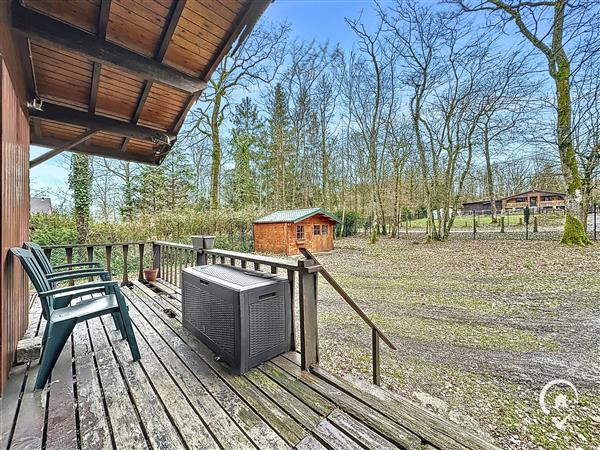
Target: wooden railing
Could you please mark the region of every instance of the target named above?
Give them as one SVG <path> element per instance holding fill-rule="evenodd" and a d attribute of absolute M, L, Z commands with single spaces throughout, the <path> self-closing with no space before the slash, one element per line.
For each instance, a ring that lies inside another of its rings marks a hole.
<path fill-rule="evenodd" d="M 130 277 L 137 272 L 137 277 L 140 281 L 144 279 L 143 268 L 153 267 L 158 270 L 158 277 L 174 285 L 180 286 L 182 268 L 210 264 L 224 264 L 277 274 L 283 272 L 289 281 L 292 301 L 292 346 L 296 348 L 295 321 L 295 300 L 296 285 L 298 294 L 301 366 L 304 371 L 319 363 L 317 303 L 318 298 L 317 287 L 319 273 L 333 287 L 371 329 L 373 376 L 373 382 L 378 385 L 381 381 L 380 362 L 380 339 L 392 350 L 397 349 L 384 334 L 319 263 L 314 255 L 302 248 L 306 260 L 284 259 L 217 249 L 208 249 L 197 251 L 190 245 L 159 241 L 136 241 L 132 242 L 61 245 L 50 245 L 42 247 L 49 259 L 59 251 L 68 263 L 74 262 L 74 256 L 79 256 L 78 261 L 105 261 L 104 267 L 115 277 L 122 279 L 122 285 L 130 284 Z M 117 272 L 114 267 L 115 257 L 122 266 Z M 132 258 L 137 260 L 131 265 Z"/>
<path fill-rule="evenodd" d="M 130 283 L 130 277 L 137 272 L 138 281 L 143 279 L 143 269 L 147 267 L 151 267 L 149 253 L 146 253 L 146 247 L 150 247 L 153 242 L 139 241 L 129 241 L 131 242 L 85 244 L 57 245 L 51 245 L 43 246 L 46 256 L 50 259 L 59 252 L 59 257 L 64 259 L 65 262 L 70 263 L 74 262 L 74 255 L 78 261 L 94 261 L 103 262 L 103 265 L 112 276 L 121 280 L 122 285 L 126 285 Z M 135 264 L 131 263 L 132 258 L 137 260 Z M 115 266 L 115 261 L 117 266 L 122 266 L 117 269 Z"/>
<path fill-rule="evenodd" d="M 373 382 L 378 385 L 381 383 L 380 358 L 380 339 L 392 350 L 397 349 L 392 343 L 321 265 L 312 254 L 304 249 L 301 250 L 306 259 L 302 260 L 283 259 L 217 249 L 206 249 L 196 252 L 191 245 L 177 244 L 161 241 L 153 242 L 154 267 L 159 269 L 159 277 L 179 286 L 181 269 L 195 265 L 224 264 L 263 271 L 269 271 L 275 274 L 284 271 L 290 283 L 292 304 L 292 323 L 295 324 L 295 300 L 296 272 L 298 276 L 298 287 L 301 357 L 301 368 L 306 371 L 313 365 L 319 362 L 318 342 L 317 293 L 318 277 L 319 273 L 333 287 L 371 329 L 373 376 Z M 295 348 L 295 331 L 291 340 Z"/>

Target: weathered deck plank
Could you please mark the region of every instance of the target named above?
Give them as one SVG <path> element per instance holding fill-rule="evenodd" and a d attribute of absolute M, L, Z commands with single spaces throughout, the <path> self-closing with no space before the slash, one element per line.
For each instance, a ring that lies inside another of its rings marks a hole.
<path fill-rule="evenodd" d="M 171 349 L 178 354 L 182 361 L 161 357 L 165 363 L 170 362 L 175 365 L 170 367 L 172 374 L 180 376 L 189 369 L 202 379 L 203 384 L 234 418 L 236 422 L 254 441 L 270 448 L 284 448 L 285 444 L 277 434 L 242 400 L 220 376 L 211 369 L 209 364 L 196 353 L 170 328 L 164 323 L 160 313 L 160 305 L 153 309 L 138 296 L 139 301 L 132 301 L 131 313 L 134 321 L 142 330 L 145 336 L 152 335 L 141 328 L 150 322 L 160 335 L 159 339 L 164 340 L 163 348 L 167 355 Z M 162 344 L 156 339 L 152 346 L 156 348 Z M 181 362 L 186 366 L 181 370 Z M 169 317 L 163 315 L 168 321 Z M 142 320 L 142 315 L 146 320 Z M 227 436 L 223 437 L 227 441 Z"/>
<path fill-rule="evenodd" d="M 149 448 L 134 405 L 131 400 L 124 381 L 121 376 L 118 365 L 114 358 L 110 344 L 104 334 L 104 330 L 99 318 L 87 321 L 98 366 L 100 379 L 104 390 L 105 399 L 112 427 L 115 444 L 120 448 Z"/>
<path fill-rule="evenodd" d="M 78 446 L 77 438 L 76 415 L 75 409 L 76 403 L 73 386 L 72 359 L 72 344 L 71 339 L 68 339 L 59 357 L 54 369 L 51 374 L 48 404 L 47 425 L 47 447 L 52 448 L 68 450 L 76 450 Z"/>
<path fill-rule="evenodd" d="M 286 449 L 292 447 L 305 450 L 339 449 L 446 448 L 466 450 L 472 442 L 477 448 L 491 449 L 495 447 L 480 445 L 480 439 L 467 436 L 464 442 L 453 435 L 453 427 L 414 405 L 368 392 L 321 369 L 309 373 L 300 371 L 297 352 L 290 352 L 252 370 L 243 376 L 232 375 L 225 364 L 215 360 L 213 353 L 182 326 L 180 294 L 176 286 L 160 280 L 155 286 L 163 290 L 161 295 L 137 280 L 124 289 L 142 357 L 140 362 L 132 362 L 128 344 L 115 329 L 111 318 L 94 319 L 76 327 L 72 339 L 66 346 L 52 375 L 53 382 L 45 390 L 33 391 L 38 361 L 15 367 L 2 400 L 2 446 L 13 448 L 71 448 L 92 449 L 129 448 Z M 30 310 L 31 323 L 27 335 L 31 337 L 43 333 L 45 321 L 40 319 L 39 301 L 32 299 Z"/>
<path fill-rule="evenodd" d="M 111 434 L 107 414 L 104 407 L 102 389 L 100 385 L 91 343 L 89 337 L 87 324 L 80 324 L 73 330 L 73 338 L 77 387 L 77 397 L 80 433 L 80 443 L 82 450 L 88 449 L 93 450 L 112 448 Z"/>

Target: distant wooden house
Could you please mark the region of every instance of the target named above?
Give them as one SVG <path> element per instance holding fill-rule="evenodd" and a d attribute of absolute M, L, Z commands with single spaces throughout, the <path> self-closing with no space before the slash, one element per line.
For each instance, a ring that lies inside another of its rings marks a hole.
<path fill-rule="evenodd" d="M 558 192 L 535 190 L 530 190 L 495 200 L 496 212 L 501 213 L 522 210 L 527 206 L 536 211 L 556 209 L 564 209 L 566 194 Z M 462 204 L 461 214 L 482 214 L 491 212 L 491 200 L 467 201 Z"/>
<path fill-rule="evenodd" d="M 558 192 L 535 190 L 528 191 L 501 198 L 503 210 L 521 210 L 528 206 L 536 210 L 559 209 L 565 209 L 565 204 L 566 194 Z"/>
<path fill-rule="evenodd" d="M 333 229 L 336 223 L 340 222 L 334 215 L 321 208 L 312 208 L 308 209 L 288 210 L 277 211 L 254 221 L 253 228 L 254 250 L 258 252 L 275 253 L 290 255 L 299 254 L 299 247 L 305 247 L 312 252 L 332 251 L 334 247 L 333 238 Z"/>

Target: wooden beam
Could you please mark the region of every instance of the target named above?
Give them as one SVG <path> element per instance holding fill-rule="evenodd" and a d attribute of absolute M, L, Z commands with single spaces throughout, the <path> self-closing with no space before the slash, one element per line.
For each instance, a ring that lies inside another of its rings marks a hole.
<path fill-rule="evenodd" d="M 162 35 L 159 47 L 155 55 L 155 59 L 161 63 L 169 45 L 178 23 L 186 4 L 186 0 L 177 0 L 172 9 L 166 26 Z"/>
<path fill-rule="evenodd" d="M 100 10 L 97 28 L 97 38 L 102 41 L 105 41 L 108 22 L 110 12 L 111 0 L 101 0 Z M 100 80 L 101 68 L 101 64 L 97 62 L 94 62 L 93 67 L 93 72 L 90 90 L 89 105 L 88 111 L 95 114 L 98 89 Z"/>
<path fill-rule="evenodd" d="M 45 15 L 24 7 L 16 0 L 12 4 L 12 25 L 15 30 L 35 41 L 40 41 L 59 48 L 85 56 L 95 62 L 112 66 L 144 79 L 159 82 L 183 91 L 193 93 L 206 88 L 206 82 L 177 70 L 151 59 L 107 41 L 102 41 L 90 34 Z"/>
<path fill-rule="evenodd" d="M 62 144 L 30 161 L 30 168 L 36 167 L 36 166 L 61 153 L 66 150 L 68 150 L 86 141 L 92 137 L 96 132 L 95 130 L 89 130 L 82 134 L 78 137 L 72 141 Z"/>
<path fill-rule="evenodd" d="M 132 161 L 146 164 L 157 165 L 159 160 L 153 154 L 143 155 L 144 154 L 122 152 L 118 149 L 113 149 L 91 145 L 79 145 L 68 149 L 68 151 L 115 159 L 127 161 Z M 65 144 L 65 141 L 47 136 L 42 137 L 32 136 L 30 144 L 54 148 Z"/>
<path fill-rule="evenodd" d="M 98 20 L 97 33 L 98 38 L 104 41 L 106 36 L 108 21 L 110 13 L 110 9 L 112 1 L 110 0 L 101 0 L 100 11 Z"/>
<path fill-rule="evenodd" d="M 43 102 L 42 110 L 30 109 L 29 113 L 31 117 L 36 117 L 62 123 L 71 124 L 87 128 L 114 134 L 120 136 L 148 140 L 155 142 L 156 138 L 164 139 L 165 136 L 171 140 L 176 137 L 162 131 L 121 121 L 114 119 L 46 102 Z"/>
<path fill-rule="evenodd" d="M 89 106 L 88 111 L 91 113 L 95 113 L 96 109 L 97 96 L 99 85 L 100 76 L 101 68 L 101 64 L 96 62 L 93 65 L 93 70 L 90 91 L 89 102 Z"/>
<path fill-rule="evenodd" d="M 186 0 L 178 0 L 173 4 L 166 27 L 164 29 L 160 42 L 160 44 L 155 54 L 155 60 L 162 63 L 169 44 L 177 26 L 177 24 L 185 7 Z M 142 92 L 139 98 L 133 115 L 131 119 L 132 123 L 137 124 L 148 96 L 152 87 L 153 81 L 146 81 Z M 125 147 L 126 149 L 126 144 L 124 141 Z"/>

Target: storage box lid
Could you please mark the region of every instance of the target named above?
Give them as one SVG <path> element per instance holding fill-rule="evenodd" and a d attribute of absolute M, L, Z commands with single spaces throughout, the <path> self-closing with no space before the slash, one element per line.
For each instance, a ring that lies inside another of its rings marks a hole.
<path fill-rule="evenodd" d="M 235 287 L 239 290 L 243 290 L 261 285 L 266 285 L 286 280 L 274 274 L 267 273 L 217 264 L 192 267 L 185 269 L 185 271 L 207 281 L 211 281 L 220 284 L 224 284 L 231 287 Z"/>

